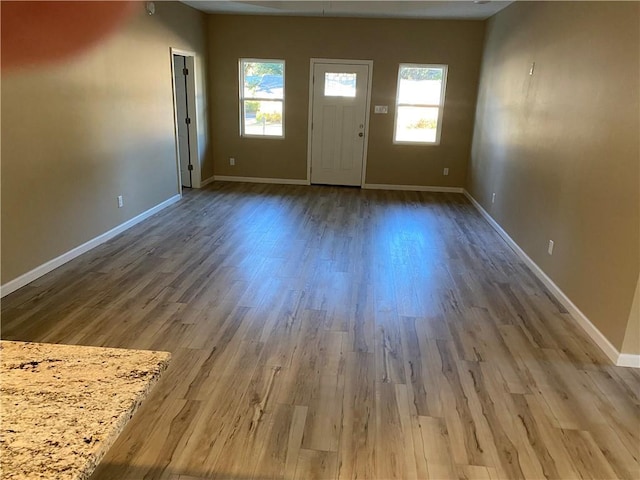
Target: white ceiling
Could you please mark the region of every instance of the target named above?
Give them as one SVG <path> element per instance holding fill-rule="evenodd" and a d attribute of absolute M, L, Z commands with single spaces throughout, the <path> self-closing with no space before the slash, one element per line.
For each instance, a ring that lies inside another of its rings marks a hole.
<path fill-rule="evenodd" d="M 513 1 L 492 1 L 485 3 L 477 3 L 473 1 L 452 0 L 448 1 L 343 1 L 260 1 L 218 0 L 184 0 L 183 3 L 208 13 L 232 14 L 272 15 L 347 17 L 402 18 L 465 19 L 486 19 L 509 5 Z"/>

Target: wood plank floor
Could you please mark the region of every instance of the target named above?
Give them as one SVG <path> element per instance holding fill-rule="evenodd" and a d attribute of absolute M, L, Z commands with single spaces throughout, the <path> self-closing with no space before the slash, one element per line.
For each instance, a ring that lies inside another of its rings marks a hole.
<path fill-rule="evenodd" d="M 445 479 L 640 478 L 640 374 L 632 369 L 614 367 L 573 322 L 567 313 L 460 194 L 369 191 L 347 188 L 216 183 L 204 190 L 187 192 L 184 200 L 2 300 L 2 336 L 6 339 L 172 351 L 174 359 L 163 378 L 95 472 L 92 480 L 309 479 Z"/>

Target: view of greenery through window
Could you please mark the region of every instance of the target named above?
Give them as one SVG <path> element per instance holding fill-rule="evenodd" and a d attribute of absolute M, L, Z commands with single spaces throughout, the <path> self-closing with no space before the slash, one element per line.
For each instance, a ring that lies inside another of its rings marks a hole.
<path fill-rule="evenodd" d="M 241 97 L 242 119 L 242 134 L 252 136 L 283 136 L 284 72 L 284 61 L 241 60 L 241 77 L 242 93 Z"/>
<path fill-rule="evenodd" d="M 396 103 L 396 117 L 394 141 L 401 142 L 436 143 L 438 140 L 439 120 L 444 99 L 444 90 L 446 79 L 446 66 L 409 66 L 401 65 L 399 71 L 398 89 Z"/>

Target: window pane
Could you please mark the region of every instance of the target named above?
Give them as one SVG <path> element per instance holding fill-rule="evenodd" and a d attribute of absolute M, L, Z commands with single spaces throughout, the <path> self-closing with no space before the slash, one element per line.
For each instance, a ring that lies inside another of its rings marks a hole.
<path fill-rule="evenodd" d="M 441 97 L 443 74 L 443 68 L 401 67 L 398 96 L 398 103 L 405 103 L 435 105 L 441 104 Z"/>
<path fill-rule="evenodd" d="M 356 86 L 357 74 L 353 73 L 337 73 L 327 72 L 325 75 L 325 86 L 324 95 L 329 96 L 356 97 Z"/>
<path fill-rule="evenodd" d="M 439 108 L 398 106 L 396 126 L 395 141 L 404 142 L 424 142 L 435 143 L 436 139 L 438 116 Z"/>
<path fill-rule="evenodd" d="M 284 87 L 284 62 L 247 62 L 243 62 L 244 84 L 244 94 L 245 98 L 268 98 L 283 99 Z"/>
<path fill-rule="evenodd" d="M 282 115 L 283 101 L 266 101 L 244 100 L 244 131 L 246 135 L 254 135 L 283 136 Z"/>

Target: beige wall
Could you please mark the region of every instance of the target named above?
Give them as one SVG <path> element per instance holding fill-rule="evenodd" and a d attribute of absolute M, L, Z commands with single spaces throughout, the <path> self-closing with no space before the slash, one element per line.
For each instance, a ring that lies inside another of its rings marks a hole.
<path fill-rule="evenodd" d="M 156 2 L 157 15 L 147 16 L 141 1 L 135 17 L 119 32 L 88 52 L 66 64 L 3 75 L 1 93 L 2 132 L 1 159 L 1 215 L 2 257 L 1 280 L 3 284 L 103 233 L 171 197 L 178 192 L 175 152 L 169 47 L 175 47 L 198 52 L 196 63 L 204 65 L 206 54 L 206 15 L 179 3 Z M 204 179 L 213 173 L 206 149 L 208 129 L 205 113 L 201 117 L 200 131 Z M 205 86 L 205 69 L 201 67 L 198 82 L 202 92 Z M 117 209 L 116 195 L 124 195 L 125 208 Z M 202 112 L 206 112 L 205 96 L 198 99 Z"/>
<path fill-rule="evenodd" d="M 372 19 L 267 17 L 214 15 L 209 17 L 211 100 L 212 107 L 211 130 L 216 175 L 305 179 L 307 174 L 307 154 L 310 58 L 334 58 L 374 60 L 372 104 L 389 105 L 389 115 L 371 115 L 366 178 L 366 183 L 450 186 L 464 186 L 470 148 L 484 29 L 484 22 L 469 21 L 381 20 Z M 395 96 L 398 66 L 400 62 L 415 63 L 441 63 L 449 65 L 441 145 L 437 146 L 392 145 Z M 238 80 L 238 61 L 241 57 L 279 59 L 286 60 L 286 139 L 239 138 Z M 445 166 L 451 170 L 448 178 L 441 175 Z M 229 157 L 236 157 L 236 167 L 229 166 Z"/>
<path fill-rule="evenodd" d="M 618 350 L 622 347 L 639 272 L 640 198 L 639 103 L 640 43 L 639 32 L 640 4 L 636 2 L 516 2 L 488 21 L 468 186 L 472 194 L 509 234 L 586 315 Z M 553 257 L 546 253 L 549 238 L 556 242 Z M 530 64 L 535 61 L 535 74 L 529 77 Z M 493 191 L 497 194 L 495 204 L 490 203 Z"/>

